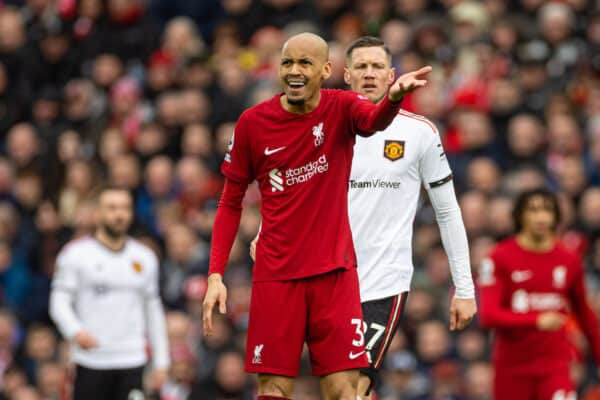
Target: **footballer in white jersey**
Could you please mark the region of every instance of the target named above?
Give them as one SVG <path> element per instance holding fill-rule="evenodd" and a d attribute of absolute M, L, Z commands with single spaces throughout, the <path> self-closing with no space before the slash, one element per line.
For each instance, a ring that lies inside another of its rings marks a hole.
<path fill-rule="evenodd" d="M 425 186 L 435 211 L 444 247 L 448 256 L 453 280 L 456 290 L 450 306 L 450 330 L 462 329 L 471 321 L 477 309 L 474 297 L 474 287 L 471 275 L 467 237 L 452 181 L 452 175 L 435 125 L 423 117 L 402 110 L 386 130 L 368 138 L 357 136 L 349 184 L 349 216 L 357 258 L 366 347 L 370 368 L 361 371 L 358 387 L 360 399 L 371 399 L 370 392 L 376 382 L 383 359 L 398 325 L 410 286 L 413 272 L 412 255 L 412 232 L 421 186 Z M 394 78 L 390 52 L 381 39 L 373 37 L 361 37 L 351 44 L 346 53 L 345 81 L 352 89 L 376 103 L 382 99 Z M 251 257 L 256 244 L 257 236 L 251 246 Z"/>
<path fill-rule="evenodd" d="M 349 215 L 357 258 L 362 307 L 364 320 L 366 349 L 371 368 L 361 371 L 358 392 L 362 398 L 370 398 L 370 391 L 377 379 L 378 371 L 397 327 L 409 290 L 413 272 L 412 255 L 412 232 L 421 186 L 425 187 L 435 211 L 444 247 L 448 256 L 453 280 L 456 289 L 450 310 L 450 329 L 463 329 L 470 321 L 476 312 L 473 281 L 471 275 L 467 237 L 452 182 L 452 175 L 436 127 L 424 117 L 401 110 L 387 129 L 369 138 L 357 137 L 349 184 Z M 345 81 L 355 90 L 375 102 L 379 102 L 394 77 L 390 53 L 382 40 L 372 37 L 362 37 L 351 44 L 346 53 Z"/>
<path fill-rule="evenodd" d="M 58 254 L 50 299 L 50 315 L 65 338 L 73 341 L 72 358 L 77 367 L 73 391 L 73 400 L 126 400 L 144 397 L 142 383 L 143 371 L 148 359 L 146 337 L 150 339 L 154 369 L 153 380 L 158 387 L 166 380 L 169 358 L 164 314 L 158 291 L 158 259 L 150 248 L 126 235 L 133 215 L 131 194 L 126 189 L 109 187 L 100 192 L 98 202 L 98 225 L 93 236 L 81 238 L 68 243 Z"/>

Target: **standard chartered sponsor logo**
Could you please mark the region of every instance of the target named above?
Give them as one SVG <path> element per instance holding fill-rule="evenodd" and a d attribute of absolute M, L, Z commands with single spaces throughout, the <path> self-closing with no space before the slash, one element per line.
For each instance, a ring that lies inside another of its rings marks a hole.
<path fill-rule="evenodd" d="M 316 175 L 326 172 L 329 166 L 325 155 L 323 154 L 315 161 L 310 162 L 302 166 L 295 168 L 290 168 L 283 172 L 277 168 L 274 169 L 269 172 L 269 178 L 272 188 L 272 192 L 284 191 L 284 186 L 291 186 L 296 184 L 305 183 Z"/>
<path fill-rule="evenodd" d="M 323 153 L 316 161 L 310 162 L 300 167 L 287 169 L 285 172 L 285 181 L 286 185 L 290 186 L 299 183 L 303 183 L 307 181 L 317 174 L 323 173 L 328 170 L 328 163 L 324 154 Z"/>
<path fill-rule="evenodd" d="M 284 191 L 283 184 L 283 180 L 281 171 L 277 168 L 275 168 L 269 172 L 270 183 L 272 187 L 272 192 L 280 191 Z"/>
<path fill-rule="evenodd" d="M 560 293 L 530 293 L 523 289 L 519 289 L 513 293 L 511 301 L 511 307 L 514 312 L 519 313 L 526 313 L 530 311 L 556 311 L 568 308 L 568 302 Z"/>
<path fill-rule="evenodd" d="M 364 181 L 350 180 L 350 189 L 370 189 L 374 188 L 389 189 L 398 189 L 401 187 L 401 183 L 398 181 L 387 181 L 380 179 L 371 179 L 373 180 Z"/>

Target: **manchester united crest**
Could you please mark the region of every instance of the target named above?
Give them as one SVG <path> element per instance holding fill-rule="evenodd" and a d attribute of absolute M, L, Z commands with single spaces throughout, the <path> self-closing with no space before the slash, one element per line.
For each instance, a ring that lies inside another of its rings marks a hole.
<path fill-rule="evenodd" d="M 391 140 L 385 140 L 384 147 L 384 157 L 392 161 L 395 161 L 402 158 L 404 156 L 405 148 L 405 141 Z"/>
<path fill-rule="evenodd" d="M 142 266 L 140 262 L 134 261 L 132 265 L 133 270 L 137 273 L 141 273 L 142 271 Z"/>

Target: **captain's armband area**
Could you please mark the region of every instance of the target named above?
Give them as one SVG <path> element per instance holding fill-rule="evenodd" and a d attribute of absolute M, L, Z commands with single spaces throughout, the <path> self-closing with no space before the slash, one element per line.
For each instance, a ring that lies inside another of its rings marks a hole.
<path fill-rule="evenodd" d="M 430 188 L 435 188 L 443 185 L 451 181 L 452 181 L 453 177 L 452 173 L 444 178 L 429 183 Z"/>

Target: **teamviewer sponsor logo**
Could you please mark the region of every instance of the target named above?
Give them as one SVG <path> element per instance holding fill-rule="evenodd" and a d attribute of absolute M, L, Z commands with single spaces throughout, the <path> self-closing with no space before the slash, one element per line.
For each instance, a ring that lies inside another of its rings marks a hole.
<path fill-rule="evenodd" d="M 350 189 L 372 189 L 376 188 L 385 189 L 400 189 L 401 183 L 397 181 L 387 181 L 379 179 L 373 179 L 368 181 L 364 181 L 350 180 Z"/>
<path fill-rule="evenodd" d="M 284 191 L 282 173 L 277 167 L 269 172 L 269 180 L 272 187 L 272 192 L 280 191 Z"/>

